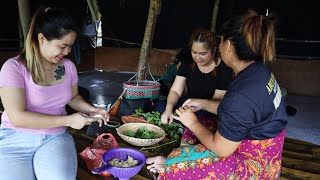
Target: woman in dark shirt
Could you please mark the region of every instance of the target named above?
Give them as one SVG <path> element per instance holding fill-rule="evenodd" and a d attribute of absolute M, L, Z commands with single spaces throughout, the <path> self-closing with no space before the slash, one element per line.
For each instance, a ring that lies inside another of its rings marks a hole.
<path fill-rule="evenodd" d="M 219 64 L 211 71 L 207 73 L 201 71 L 198 65 L 194 61 L 190 63 L 182 63 L 178 70 L 177 75 L 178 76 L 182 77 L 183 81 L 185 78 L 185 85 L 187 88 L 187 93 L 186 97 L 191 98 L 199 98 L 203 99 L 222 98 L 228 86 L 232 79 L 232 70 L 225 65 L 222 61 L 218 61 Z M 219 90 L 221 94 L 219 98 L 218 94 Z"/>
<path fill-rule="evenodd" d="M 191 59 L 184 59 L 178 70 L 177 74 L 168 96 L 165 110 L 161 116 L 161 121 L 164 123 L 171 123 L 172 121 L 173 112 L 176 107 L 180 107 L 185 100 L 189 98 L 197 98 L 210 100 L 211 99 L 222 99 L 230 82 L 232 79 L 232 70 L 224 65 L 224 64 L 218 56 L 218 41 L 214 33 L 210 31 L 202 29 L 198 29 L 192 33 L 189 44 L 191 51 Z M 206 111 L 197 111 L 197 116 L 202 123 L 213 131 L 217 126 L 217 116 Z M 198 143 L 198 140 L 188 128 L 185 128 L 182 136 L 181 143 L 183 145 Z M 186 95 L 183 94 L 186 88 Z"/>
<path fill-rule="evenodd" d="M 282 101 L 280 88 L 274 76 L 264 63 L 272 62 L 275 57 L 275 43 L 274 22 L 272 17 L 260 15 L 253 11 L 250 11 L 243 16 L 235 16 L 223 25 L 221 42 L 219 48 L 221 53 L 221 57 L 227 66 L 232 68 L 236 76 L 230 85 L 227 92 L 221 101 L 212 101 L 201 99 L 189 99 L 184 103 L 182 107 L 176 110 L 177 116 L 172 116 L 181 122 L 192 131 L 201 143 L 181 148 L 175 149 L 166 159 L 162 157 L 148 158 L 147 163 L 151 164 L 147 168 L 157 170 L 160 174 L 159 179 L 248 179 L 279 179 L 281 171 L 281 158 L 287 120 L 283 99 Z M 201 109 L 214 113 L 219 115 L 218 129 L 214 133 L 200 122 L 194 112 Z"/>

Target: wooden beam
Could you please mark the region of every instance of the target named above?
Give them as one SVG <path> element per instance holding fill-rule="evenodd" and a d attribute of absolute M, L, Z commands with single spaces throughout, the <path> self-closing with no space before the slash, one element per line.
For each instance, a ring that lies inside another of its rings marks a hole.
<path fill-rule="evenodd" d="M 214 5 L 212 15 L 211 26 L 211 30 L 212 32 L 216 32 L 217 16 L 218 16 L 219 6 L 220 0 L 214 0 Z"/>
<path fill-rule="evenodd" d="M 25 40 L 29 30 L 30 24 L 30 11 L 29 0 L 18 0 L 19 14 L 21 25 L 23 34 L 24 42 Z"/>
<path fill-rule="evenodd" d="M 160 13 L 161 7 L 161 0 L 150 0 L 149 10 L 147 22 L 144 35 L 142 46 L 141 48 L 139 60 L 138 64 L 137 75 L 138 80 L 143 80 L 145 76 L 146 71 L 148 67 L 147 66 L 147 62 L 150 55 L 150 49 L 152 45 L 152 43 L 154 32 L 155 27 L 157 22 L 157 18 Z"/>

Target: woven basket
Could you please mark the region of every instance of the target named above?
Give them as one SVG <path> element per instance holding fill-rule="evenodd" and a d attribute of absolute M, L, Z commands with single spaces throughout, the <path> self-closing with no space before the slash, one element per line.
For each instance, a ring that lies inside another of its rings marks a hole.
<path fill-rule="evenodd" d="M 156 81 L 140 80 L 138 81 L 127 81 L 123 83 L 123 88 L 126 88 L 126 91 L 124 95 L 124 98 L 129 99 L 140 99 L 145 98 L 158 99 L 160 94 L 160 83 Z"/>
<path fill-rule="evenodd" d="M 155 125 L 147 123 L 126 123 L 117 128 L 116 127 L 117 133 L 124 141 L 125 141 L 133 145 L 138 146 L 150 146 L 155 144 L 159 142 L 164 139 L 166 135 L 165 131 L 161 128 Z M 155 132 L 161 135 L 161 137 L 153 139 L 141 139 L 127 136 L 122 133 L 129 130 L 136 131 L 141 127 L 145 127 L 147 130 Z"/>

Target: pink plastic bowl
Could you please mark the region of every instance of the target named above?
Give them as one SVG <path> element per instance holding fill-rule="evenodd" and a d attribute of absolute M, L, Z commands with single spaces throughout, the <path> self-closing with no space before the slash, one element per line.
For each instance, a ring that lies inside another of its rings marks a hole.
<path fill-rule="evenodd" d="M 107 171 L 111 173 L 114 177 L 119 178 L 119 180 L 126 180 L 134 176 L 139 172 L 146 161 L 146 156 L 141 152 L 137 150 L 129 148 L 114 148 L 110 150 L 109 150 L 103 154 L 103 161 L 105 165 L 99 168 L 92 170 L 93 175 L 94 174 L 99 174 L 104 171 Z M 138 161 L 138 165 L 133 167 L 129 167 L 123 168 L 119 167 L 115 167 L 108 164 L 109 161 L 115 158 L 117 158 L 121 160 L 127 160 L 128 156 L 130 156 L 134 159 Z"/>

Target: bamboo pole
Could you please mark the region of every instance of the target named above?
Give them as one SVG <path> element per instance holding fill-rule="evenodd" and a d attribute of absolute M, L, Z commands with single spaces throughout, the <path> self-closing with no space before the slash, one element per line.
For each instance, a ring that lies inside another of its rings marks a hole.
<path fill-rule="evenodd" d="M 220 0 L 214 0 L 214 5 L 212 15 L 211 25 L 211 29 L 209 29 L 213 32 L 216 32 L 217 16 L 218 16 L 219 6 Z"/>
<path fill-rule="evenodd" d="M 155 27 L 157 22 L 157 18 L 160 13 L 161 9 L 161 0 L 150 0 L 149 10 L 147 22 L 144 35 L 142 46 L 140 51 L 140 55 L 138 64 L 137 75 L 138 80 L 143 80 L 146 74 L 147 67 L 147 62 L 150 55 L 150 49 L 152 45 L 152 43 L 154 32 Z"/>
<path fill-rule="evenodd" d="M 20 17 L 18 17 L 18 26 L 19 40 L 19 47 L 22 49 L 24 46 L 24 38 L 21 22 Z"/>
<path fill-rule="evenodd" d="M 21 24 L 23 35 L 24 42 L 27 36 L 30 25 L 30 15 L 29 0 L 18 0 L 19 14 Z"/>

